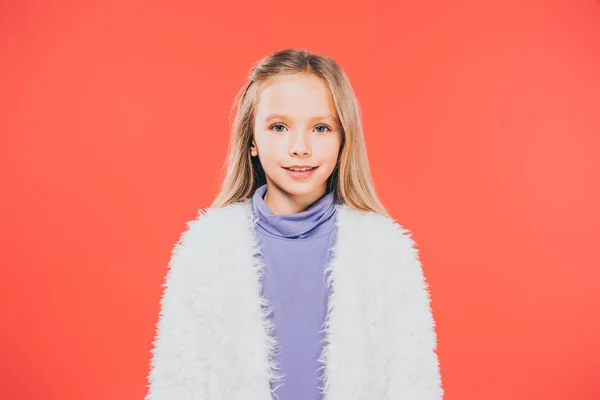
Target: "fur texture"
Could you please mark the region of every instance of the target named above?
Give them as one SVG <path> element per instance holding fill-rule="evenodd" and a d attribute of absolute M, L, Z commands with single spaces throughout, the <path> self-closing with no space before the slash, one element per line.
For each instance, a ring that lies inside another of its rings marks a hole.
<path fill-rule="evenodd" d="M 255 220 L 249 199 L 223 208 L 200 211 L 197 219 L 188 223 L 188 228 L 174 247 L 165 282 L 148 376 L 148 392 L 144 400 L 269 400 L 277 394 L 271 392 L 269 381 L 281 380 L 274 357 L 278 344 L 272 334 L 268 301 L 261 296 L 260 284 L 263 268 L 259 260 L 260 249 L 254 231 Z M 372 212 L 360 212 L 343 205 L 337 205 L 338 234 L 331 261 L 326 270 L 328 283 L 332 288 L 325 325 L 325 347 L 320 359 L 324 370 L 323 390 L 325 400 L 438 400 L 444 398 L 436 349 L 436 337 L 428 290 L 412 236 L 393 220 Z"/>

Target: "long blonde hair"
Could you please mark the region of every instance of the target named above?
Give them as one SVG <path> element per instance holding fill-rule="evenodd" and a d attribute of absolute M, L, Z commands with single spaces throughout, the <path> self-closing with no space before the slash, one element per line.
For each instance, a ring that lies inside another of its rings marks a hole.
<path fill-rule="evenodd" d="M 250 147 L 252 140 L 256 106 L 261 86 L 271 78 L 286 74 L 311 73 L 324 80 L 332 95 L 341 129 L 342 140 L 338 162 L 328 181 L 328 190 L 332 190 L 338 202 L 360 211 L 372 211 L 389 217 L 388 213 L 379 200 L 375 192 L 367 156 L 358 102 L 346 74 L 334 60 L 326 56 L 314 54 L 302 49 L 292 48 L 277 51 L 267 56 L 255 64 L 250 72 L 248 80 L 237 94 L 232 109 L 236 106 L 237 110 L 232 127 L 229 148 L 229 154 L 223 168 L 228 168 L 220 190 L 210 207 L 219 208 L 251 197 L 257 188 L 266 183 L 266 178 L 257 156 L 251 158 Z"/>

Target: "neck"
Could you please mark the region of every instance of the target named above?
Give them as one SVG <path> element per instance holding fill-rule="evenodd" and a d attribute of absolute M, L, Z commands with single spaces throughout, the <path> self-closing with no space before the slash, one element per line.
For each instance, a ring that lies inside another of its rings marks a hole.
<path fill-rule="evenodd" d="M 266 193 L 264 197 L 264 202 L 274 214 L 295 214 L 306 210 L 313 204 L 326 194 L 326 188 L 325 186 L 305 195 L 296 195 L 290 194 L 282 190 L 271 183 L 272 184 L 268 184 Z"/>

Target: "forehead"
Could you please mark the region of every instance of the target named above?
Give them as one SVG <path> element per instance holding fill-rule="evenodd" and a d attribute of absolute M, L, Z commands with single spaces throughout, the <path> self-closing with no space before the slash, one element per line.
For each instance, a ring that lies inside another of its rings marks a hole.
<path fill-rule="evenodd" d="M 332 95 L 324 81 L 320 78 L 314 75 L 304 74 L 298 74 L 294 75 L 284 75 L 273 78 L 264 84 L 261 89 L 257 99 L 257 118 L 263 119 L 273 114 L 281 114 L 299 118 L 310 118 L 316 116 L 323 116 L 329 114 L 335 117 L 335 107 Z"/>

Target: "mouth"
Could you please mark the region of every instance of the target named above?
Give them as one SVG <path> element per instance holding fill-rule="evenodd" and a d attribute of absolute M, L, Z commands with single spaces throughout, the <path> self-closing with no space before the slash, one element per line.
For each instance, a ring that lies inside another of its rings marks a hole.
<path fill-rule="evenodd" d="M 312 170 L 318 168 L 316 167 L 310 167 L 296 168 L 284 167 L 282 168 L 286 169 L 290 171 L 297 172 L 303 172 Z"/>
<path fill-rule="evenodd" d="M 282 167 L 289 172 L 287 173 L 292 177 L 296 179 L 302 179 L 307 178 L 313 174 L 314 172 L 318 167 L 317 165 L 316 167 L 294 168 Z"/>

